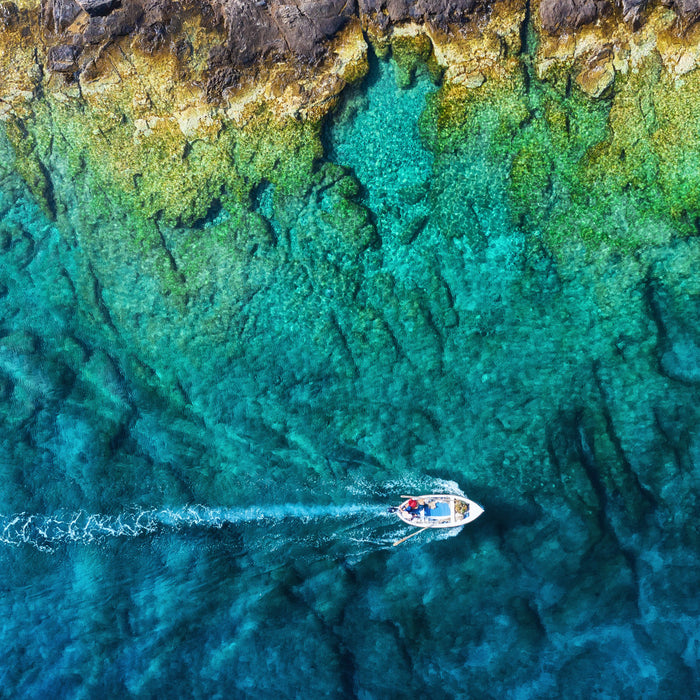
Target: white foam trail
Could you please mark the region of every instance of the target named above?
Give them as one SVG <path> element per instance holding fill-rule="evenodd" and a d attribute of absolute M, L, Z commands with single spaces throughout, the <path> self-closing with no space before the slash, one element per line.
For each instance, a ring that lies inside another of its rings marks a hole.
<path fill-rule="evenodd" d="M 92 543 L 99 542 L 109 537 L 134 537 L 156 532 L 163 529 L 177 530 L 195 526 L 216 529 L 228 524 L 279 522 L 290 519 L 305 522 L 318 521 L 322 519 L 351 519 L 359 516 L 376 517 L 386 513 L 384 506 L 363 504 L 341 505 L 313 505 L 288 503 L 264 506 L 254 506 L 243 508 L 215 508 L 197 505 L 176 508 L 136 510 L 115 515 L 110 515 L 81 511 L 66 515 L 47 516 L 22 513 L 0 517 L 0 543 L 13 545 L 29 544 L 43 551 L 51 551 L 55 545 L 70 542 Z"/>

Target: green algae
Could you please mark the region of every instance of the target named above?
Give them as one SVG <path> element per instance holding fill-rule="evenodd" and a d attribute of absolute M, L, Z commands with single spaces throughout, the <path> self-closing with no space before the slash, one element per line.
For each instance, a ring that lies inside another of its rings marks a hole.
<path fill-rule="evenodd" d="M 233 149 L 235 168 L 250 189 L 265 180 L 273 184 L 283 193 L 296 194 L 304 192 L 311 178 L 316 161 L 324 154 L 321 142 L 321 125 L 319 121 L 305 121 L 289 118 L 283 121 L 276 120 L 271 114 L 264 112 L 244 129 L 238 132 Z"/>
<path fill-rule="evenodd" d="M 592 249 L 603 246 L 629 252 L 667 240 L 672 235 L 693 235 L 700 208 L 698 175 L 694 165 L 699 154 L 693 140 L 680 136 L 698 131 L 697 71 L 677 82 L 664 73 L 657 55 L 653 55 L 632 72 L 617 75 L 613 94 L 595 101 L 559 80 L 536 81 L 524 70 L 489 79 L 477 90 L 445 85 L 433 94 L 421 87 L 428 100 L 418 119 L 422 141 L 436 158 L 432 176 L 446 187 L 443 156 L 460 152 L 471 158 L 475 150 L 485 150 L 500 178 L 501 204 L 514 226 L 526 231 L 557 255 L 579 242 Z M 111 110 L 73 100 L 55 101 L 49 96 L 35 102 L 31 115 L 9 121 L 4 128 L 15 147 L 17 167 L 42 206 L 51 215 L 61 212 L 63 196 L 54 194 L 58 178 L 82 182 L 81 205 L 88 219 L 97 220 L 110 208 L 131 222 L 122 232 L 126 244 L 152 251 L 162 245 L 155 220 L 167 226 L 201 226 L 222 206 L 244 229 L 250 222 L 240 208 L 251 208 L 252 194 L 262 182 L 272 183 L 278 196 L 306 193 L 325 154 L 320 120 L 279 119 L 262 106 L 244 128 L 215 120 L 206 136 L 190 141 L 167 115 L 139 121 L 125 100 Z M 390 43 L 394 79 L 401 88 L 439 79 L 430 40 L 421 36 L 394 37 Z M 424 199 L 413 184 L 403 187 L 399 205 L 405 210 L 400 222 L 390 224 L 405 243 L 413 241 L 427 225 L 428 210 L 414 204 Z M 453 218 L 438 206 L 436 222 L 448 237 L 470 236 L 476 225 L 468 208 Z M 349 196 L 333 216 L 354 231 L 364 215 Z M 178 288 L 183 282 L 160 265 L 166 291 Z M 252 238 L 258 240 L 257 225 L 252 225 Z M 381 166 L 389 174 L 391 162 Z"/>
<path fill-rule="evenodd" d="M 700 72 L 696 70 L 676 82 L 666 77 L 653 94 L 648 109 L 654 121 L 651 126 L 653 148 L 659 160 L 659 183 L 667 199 L 672 215 L 678 220 L 689 220 L 694 226 L 700 207 L 700 175 L 697 165 L 700 152 L 697 135 L 700 128 Z"/>
<path fill-rule="evenodd" d="M 8 122 L 6 133 L 15 147 L 17 166 L 34 194 L 48 212 L 53 213 L 53 187 L 57 185 L 49 178 L 74 179 L 83 182 L 85 205 L 94 216 L 111 205 L 144 221 L 158 219 L 170 224 L 191 225 L 206 219 L 215 200 L 249 201 L 250 191 L 265 178 L 285 192 L 304 191 L 316 161 L 322 154 L 319 123 L 290 119 L 280 120 L 264 109 L 242 129 L 219 124 L 212 134 L 191 141 L 184 136 L 177 123 L 167 116 L 152 118 L 139 124 L 133 114 L 86 105 L 64 104 L 48 98 L 37 101 L 30 116 Z M 136 239 L 150 237 L 137 229 Z"/>
<path fill-rule="evenodd" d="M 421 120 L 422 133 L 428 147 L 438 155 L 435 167 L 440 168 L 440 154 L 472 153 L 471 144 L 481 143 L 493 161 L 508 171 L 500 183 L 512 223 L 541 239 L 557 255 L 579 241 L 592 250 L 602 246 L 628 252 L 667 241 L 670 237 L 694 234 L 698 208 L 698 174 L 693 165 L 698 155 L 693 141 L 683 136 L 697 132 L 700 119 L 696 109 L 697 78 L 695 73 L 679 87 L 663 72 L 658 57 L 650 57 L 637 71 L 617 77 L 613 95 L 595 101 L 576 89 L 568 91 L 555 84 L 525 80 L 524 75 L 514 75 L 504 81 L 489 80 L 480 89 L 443 88 L 431 98 Z"/>
<path fill-rule="evenodd" d="M 442 78 L 443 70 L 436 60 L 431 40 L 424 33 L 413 36 L 393 36 L 390 41 L 391 55 L 396 67 L 395 75 L 398 86 L 404 88 L 410 87 L 414 82 L 417 73 L 426 70 L 432 82 L 438 84 Z"/>

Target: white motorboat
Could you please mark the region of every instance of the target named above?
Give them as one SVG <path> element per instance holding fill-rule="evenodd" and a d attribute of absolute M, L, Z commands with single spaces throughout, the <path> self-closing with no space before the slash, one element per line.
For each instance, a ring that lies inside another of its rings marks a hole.
<path fill-rule="evenodd" d="M 461 526 L 474 521 L 484 512 L 483 508 L 477 503 L 465 497 L 447 494 L 433 494 L 411 497 L 406 500 L 393 510 L 404 523 L 421 528 L 444 528 Z"/>

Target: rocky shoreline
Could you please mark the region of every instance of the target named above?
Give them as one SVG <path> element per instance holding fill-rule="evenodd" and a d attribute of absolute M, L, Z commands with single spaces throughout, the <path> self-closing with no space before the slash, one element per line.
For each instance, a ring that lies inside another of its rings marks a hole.
<path fill-rule="evenodd" d="M 543 81 L 564 96 L 580 92 L 587 99 L 609 101 L 641 72 L 649 72 L 654 83 L 661 74 L 665 90 L 694 90 L 700 43 L 700 30 L 691 2 L 680 5 L 542 1 L 502 0 L 495 2 L 307 2 L 256 1 L 163 3 L 138 0 L 49 0 L 42 2 L 0 2 L 0 69 L 5 77 L 0 90 L 0 124 L 15 147 L 17 167 L 46 211 L 54 217 L 61 205 L 52 180 L 56 172 L 87 172 L 100 183 L 90 187 L 117 191 L 148 219 L 158 213 L 168 221 L 190 223 L 203 219 L 222 187 L 243 202 L 261 179 L 294 181 L 311 172 L 323 148 L 317 136 L 323 119 L 337 106 L 344 91 L 368 73 L 368 51 L 393 58 L 400 69 L 396 79 L 408 86 L 418 64 L 428 64 L 448 114 L 450 101 L 465 104 L 501 95 L 505 104 L 516 94 L 524 104 L 531 80 Z M 247 170 L 235 153 L 253 150 L 269 154 L 247 159 L 255 172 Z M 289 177 L 270 172 L 269 164 L 291 161 Z M 224 175 L 219 165 L 232 162 L 236 165 Z"/>
<path fill-rule="evenodd" d="M 583 91 L 596 98 L 603 94 L 616 74 L 634 68 L 652 49 L 660 54 L 666 70 L 681 76 L 697 66 L 699 2 L 602 1 L 544 0 L 530 3 L 524 0 L 415 2 L 383 0 L 291 2 L 260 0 L 198 1 L 181 3 L 137 0 L 47 0 L 0 3 L 0 25 L 2 32 L 2 66 L 10 78 L 2 91 L 1 119 L 41 84 L 52 89 L 82 88 L 98 81 L 110 83 L 115 49 L 131 58 L 138 54 L 140 63 L 171 62 L 175 81 L 185 83 L 206 103 L 226 103 L 253 81 L 275 82 L 274 66 L 283 64 L 303 86 L 309 78 L 322 81 L 328 66 L 336 63 L 339 54 L 366 50 L 367 43 L 380 50 L 411 37 L 430 40 L 429 50 L 450 79 L 477 88 L 496 66 L 525 55 L 541 78 L 554 68 L 572 73 Z M 362 74 L 359 70 L 347 75 L 336 65 L 330 72 L 348 83 Z M 324 98 L 337 94 L 338 85 L 327 85 Z"/>
<path fill-rule="evenodd" d="M 418 25 L 427 32 L 470 33 L 482 34 L 488 24 L 511 15 L 522 24 L 531 21 L 545 39 L 557 38 L 567 40 L 573 32 L 595 27 L 612 36 L 621 24 L 628 35 L 640 31 L 664 8 L 670 8 L 669 16 L 673 14 L 672 31 L 684 38 L 700 16 L 700 4 L 697 0 L 654 2 L 646 0 L 624 0 L 620 3 L 603 0 L 554 0 L 503 2 L 483 0 L 349 0 L 227 0 L 220 1 L 194 0 L 178 3 L 165 0 L 45 0 L 40 4 L 8 0 L 1 5 L 0 19 L 5 29 L 30 27 L 35 40 L 38 32 L 48 49 L 47 66 L 52 71 L 69 74 L 81 73 L 92 68 L 103 44 L 127 36 L 135 39 L 138 48 L 150 54 L 163 50 L 172 51 L 185 63 L 195 47 L 186 26 L 194 21 L 212 35 L 206 70 L 213 74 L 226 68 L 227 76 L 219 75 L 220 85 L 234 86 L 238 72 L 259 61 L 293 59 L 303 63 L 315 64 L 328 54 L 330 42 L 350 23 L 359 22 L 365 31 L 376 35 L 387 34 L 407 23 Z"/>

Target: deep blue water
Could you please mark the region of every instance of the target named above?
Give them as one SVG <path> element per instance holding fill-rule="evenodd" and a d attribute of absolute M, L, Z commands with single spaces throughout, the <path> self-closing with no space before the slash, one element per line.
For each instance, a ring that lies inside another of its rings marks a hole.
<path fill-rule="evenodd" d="M 558 261 L 527 244 L 533 233 L 513 226 L 505 186 L 507 171 L 478 133 L 437 162 L 421 141 L 417 121 L 434 86 L 420 72 L 412 89 L 397 89 L 391 63 L 377 62 L 365 84 L 348 96 L 324 135 L 327 156 L 307 197 L 280 197 L 269 187 L 258 192 L 257 211 L 280 242 L 259 252 L 230 251 L 204 236 L 232 225 L 224 215 L 200 231 L 172 228 L 163 232 L 176 260 L 185 259 L 192 239 L 210 245 L 211 266 L 188 277 L 189 302 L 179 306 L 159 288 L 148 259 L 129 259 L 114 238 L 108 211 L 84 246 L 77 211 L 53 225 L 31 200 L 10 167 L 2 171 L 0 214 L 0 398 L 2 405 L 0 504 L 1 628 L 0 695 L 10 698 L 281 698 L 441 696 L 451 698 L 671 698 L 695 696 L 700 689 L 697 531 L 699 302 L 698 239 L 677 240 L 627 256 L 575 248 Z M 486 507 L 485 515 L 465 530 L 423 534 L 394 549 L 393 542 L 409 532 L 385 511 L 401 493 L 465 492 Z M 348 210 L 348 181 L 357 189 Z"/>

